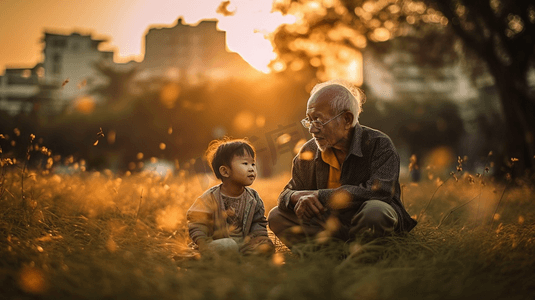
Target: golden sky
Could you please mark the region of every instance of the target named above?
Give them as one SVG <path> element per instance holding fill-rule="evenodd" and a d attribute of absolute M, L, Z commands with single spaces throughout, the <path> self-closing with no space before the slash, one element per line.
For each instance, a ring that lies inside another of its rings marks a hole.
<path fill-rule="evenodd" d="M 122 62 L 133 59 L 140 61 L 143 57 L 142 41 L 148 28 L 153 25 L 173 26 L 178 18 L 182 16 L 186 23 L 194 24 L 203 19 L 216 18 L 220 20 L 218 25 L 221 30 L 227 31 L 227 43 L 230 50 L 240 53 L 244 59 L 259 70 L 267 71 L 267 65 L 271 59 L 275 58 L 270 42 L 264 38 L 264 33 L 270 32 L 283 22 L 293 22 L 292 17 L 284 17 L 277 13 L 271 13 L 271 0 L 233 0 L 228 10 L 235 10 L 235 16 L 225 17 L 216 13 L 217 8 L 222 0 L 132 0 L 128 1 L 110 0 L 93 0 L 89 1 L 73 0 L 0 0 L 0 75 L 6 67 L 30 67 L 41 61 L 43 45 L 40 41 L 45 30 L 52 32 L 69 34 L 74 31 L 84 34 L 92 33 L 95 38 L 107 38 L 109 42 L 102 50 L 115 50 L 115 61 Z"/>

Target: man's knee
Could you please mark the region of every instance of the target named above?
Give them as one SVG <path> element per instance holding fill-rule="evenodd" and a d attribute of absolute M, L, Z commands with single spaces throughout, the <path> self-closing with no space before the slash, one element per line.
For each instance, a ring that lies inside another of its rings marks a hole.
<path fill-rule="evenodd" d="M 354 216 L 351 222 L 351 235 L 357 235 L 366 233 L 375 236 L 383 236 L 392 233 L 396 228 L 398 221 L 398 216 L 392 206 L 384 202 L 377 200 L 368 200 L 362 204 L 361 208 Z"/>
<path fill-rule="evenodd" d="M 282 232 L 286 228 L 285 223 L 287 223 L 286 219 L 282 216 L 281 212 L 277 206 L 276 206 L 269 212 L 267 220 L 268 220 L 268 224 L 271 231 L 277 235 Z"/>
<path fill-rule="evenodd" d="M 394 209 L 388 204 L 384 202 L 377 200 L 370 200 L 363 204 L 364 206 L 360 212 L 361 221 L 366 224 L 375 225 L 373 224 L 388 226 L 393 226 L 397 224 L 397 215 Z"/>

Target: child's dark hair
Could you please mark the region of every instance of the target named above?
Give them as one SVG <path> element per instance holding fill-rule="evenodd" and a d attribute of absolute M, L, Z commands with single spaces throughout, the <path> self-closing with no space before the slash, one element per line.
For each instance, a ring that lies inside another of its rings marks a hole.
<path fill-rule="evenodd" d="M 230 166 L 232 159 L 236 156 L 243 156 L 249 154 L 254 160 L 255 156 L 255 151 L 253 147 L 248 140 L 244 139 L 232 139 L 227 137 L 220 140 L 215 140 L 210 143 L 206 152 L 207 158 L 209 163 L 215 175 L 218 179 L 223 179 L 219 169 L 223 165 Z"/>

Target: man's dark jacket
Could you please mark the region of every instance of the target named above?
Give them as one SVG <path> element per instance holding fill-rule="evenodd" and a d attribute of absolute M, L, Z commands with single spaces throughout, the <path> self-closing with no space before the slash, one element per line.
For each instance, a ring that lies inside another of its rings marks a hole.
<path fill-rule="evenodd" d="M 416 226 L 417 222 L 410 217 L 400 200 L 399 170 L 400 166 L 399 156 L 390 138 L 385 134 L 377 130 L 357 124 L 354 131 L 353 138 L 348 155 L 342 165 L 340 181 L 341 187 L 333 189 L 327 189 L 330 166 L 322 160 L 320 151 L 313 138 L 306 142 L 293 160 L 292 171 L 292 178 L 281 193 L 278 200 L 279 209 L 287 211 L 293 211 L 293 207 L 289 207 L 291 194 L 295 191 L 304 190 L 318 190 L 320 203 L 329 208 L 336 209 L 330 206 L 329 200 L 336 191 L 347 191 L 351 196 L 351 201 L 347 207 L 337 209 L 341 215 L 350 216 L 357 212 L 363 202 L 372 199 L 384 201 L 394 208 L 398 216 L 398 224 L 396 231 L 409 231 Z"/>

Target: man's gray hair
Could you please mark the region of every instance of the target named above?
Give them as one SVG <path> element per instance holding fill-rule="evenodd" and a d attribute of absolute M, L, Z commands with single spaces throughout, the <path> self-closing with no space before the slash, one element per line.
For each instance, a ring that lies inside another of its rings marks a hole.
<path fill-rule="evenodd" d="M 345 93 L 340 93 L 332 99 L 331 104 L 331 108 L 335 114 L 339 113 L 345 110 L 352 112 L 355 117 L 351 126 L 355 126 L 358 122 L 358 118 L 362 110 L 362 105 L 366 100 L 366 96 L 362 90 L 354 85 L 344 80 L 340 79 L 336 79 L 325 82 L 316 84 L 313 88 L 310 94 L 313 95 L 320 90 L 326 87 L 334 85 L 338 85 L 343 87 L 347 92 Z"/>

